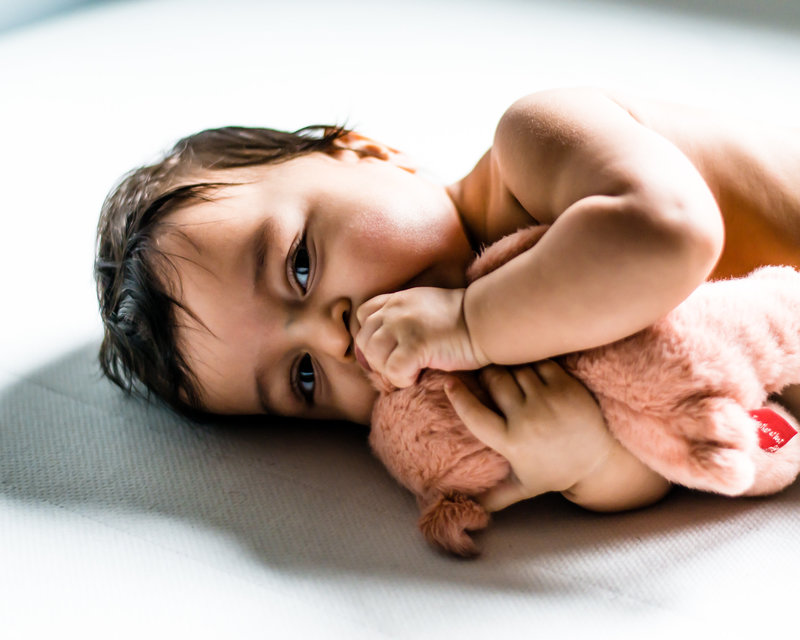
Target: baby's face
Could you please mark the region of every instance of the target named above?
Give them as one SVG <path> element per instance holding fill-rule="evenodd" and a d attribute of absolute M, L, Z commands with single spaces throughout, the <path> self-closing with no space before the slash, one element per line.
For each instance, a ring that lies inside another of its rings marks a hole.
<path fill-rule="evenodd" d="M 334 155 L 314 153 L 279 164 L 218 172 L 209 179 L 242 183 L 216 191 L 213 201 L 193 203 L 168 215 L 166 229 L 158 236 L 158 248 L 172 256 L 176 270 L 168 283 L 172 291 L 200 322 L 179 310 L 177 344 L 199 384 L 202 408 L 215 413 L 273 413 L 291 416 L 350 420 L 366 424 L 376 395 L 354 355 L 354 338 L 359 328 L 355 312 L 362 303 L 375 295 L 413 286 L 464 286 L 463 273 L 472 254 L 458 213 L 446 189 L 379 158 L 339 151 Z"/>

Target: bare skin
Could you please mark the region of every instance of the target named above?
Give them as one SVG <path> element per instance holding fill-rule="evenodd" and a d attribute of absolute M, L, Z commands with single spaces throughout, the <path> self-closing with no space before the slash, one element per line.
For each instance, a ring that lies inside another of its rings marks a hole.
<path fill-rule="evenodd" d="M 643 328 L 675 306 L 706 278 L 740 275 L 761 264 L 800 264 L 800 183 L 800 134 L 792 130 L 771 132 L 697 111 L 629 99 L 592 90 L 561 90 L 533 95 L 516 102 L 501 119 L 493 146 L 465 178 L 447 189 L 425 182 L 390 149 L 354 135 L 335 154 L 318 154 L 234 175 L 246 185 L 229 188 L 220 201 L 184 207 L 168 219 L 181 233 L 163 233 L 161 247 L 175 255 L 183 302 L 205 323 L 201 328 L 188 317 L 178 340 L 200 384 L 204 408 L 221 413 L 276 413 L 367 422 L 374 397 L 358 359 L 402 386 L 412 383 L 421 368 L 474 369 L 488 364 L 519 365 L 621 338 Z M 471 429 L 510 460 L 516 478 L 484 501 L 493 510 L 545 491 L 558 491 L 590 509 L 613 510 L 645 505 L 664 495 L 669 485 L 636 461 L 611 438 L 588 391 L 563 373 L 537 367 L 517 367 L 486 382 L 493 397 L 504 396 L 504 414 L 492 419 L 455 385 L 450 398 Z M 461 274 L 471 251 L 522 226 L 547 222 L 553 226 L 535 248 L 466 288 Z M 252 278 L 260 270 L 251 248 L 268 219 L 273 221 L 263 278 Z M 594 433 L 579 456 L 569 445 L 568 433 Z M 551 471 L 533 465 L 532 451 L 547 452 Z M 298 239 L 308 237 L 308 252 L 297 258 Z"/>

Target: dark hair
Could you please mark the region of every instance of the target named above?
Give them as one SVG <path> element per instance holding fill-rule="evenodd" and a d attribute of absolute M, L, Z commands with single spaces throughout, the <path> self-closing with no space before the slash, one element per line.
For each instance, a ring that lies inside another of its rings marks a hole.
<path fill-rule="evenodd" d="M 215 189 L 230 183 L 198 180 L 204 172 L 282 162 L 316 151 L 329 151 L 348 130 L 338 126 L 313 125 L 291 132 L 263 128 L 229 127 L 205 130 L 182 139 L 159 161 L 128 172 L 103 202 L 98 227 L 94 270 L 104 334 L 99 353 L 99 360 L 103 373 L 126 392 L 149 396 L 151 392 L 182 413 L 191 415 L 201 410 L 197 382 L 176 345 L 176 309 L 180 308 L 192 315 L 169 290 L 165 274 L 172 265 L 169 257 L 158 250 L 155 243 L 156 231 L 168 213 L 193 200 L 212 200 Z"/>

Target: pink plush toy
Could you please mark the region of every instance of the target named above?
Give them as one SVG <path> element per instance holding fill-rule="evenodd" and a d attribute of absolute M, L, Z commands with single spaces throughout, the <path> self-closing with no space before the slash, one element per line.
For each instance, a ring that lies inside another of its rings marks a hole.
<path fill-rule="evenodd" d="M 564 356 L 558 362 L 593 391 L 612 434 L 637 458 L 668 480 L 687 487 L 734 496 L 775 493 L 793 482 L 800 470 L 800 441 L 796 419 L 767 397 L 800 380 L 800 273 L 789 267 L 765 267 L 742 279 L 705 283 L 666 317 L 639 333 L 609 345 Z M 381 393 L 373 409 L 370 445 L 393 476 L 416 495 L 422 514 L 418 524 L 428 541 L 458 555 L 474 555 L 478 551 L 467 532 L 486 527 L 490 516 L 474 498 L 504 480 L 510 472 L 508 461 L 473 437 L 454 412 L 442 388 L 446 373 L 427 369 L 412 387 L 397 390 L 373 373 L 372 380 Z M 490 246 L 469 268 L 467 275 L 470 282 L 497 268 L 537 242 L 546 228 L 532 227 L 517 232 Z M 485 397 L 472 373 L 458 374 L 479 397 Z"/>

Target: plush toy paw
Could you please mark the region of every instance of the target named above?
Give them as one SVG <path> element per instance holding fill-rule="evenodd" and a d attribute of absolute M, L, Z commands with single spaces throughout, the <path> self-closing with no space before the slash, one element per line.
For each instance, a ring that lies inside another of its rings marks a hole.
<path fill-rule="evenodd" d="M 715 407 L 706 418 L 712 422 L 709 433 L 718 435 L 719 439 L 701 439 L 690 442 L 689 453 L 691 479 L 686 486 L 729 495 L 759 495 L 779 491 L 795 480 L 800 467 L 800 439 L 795 438 L 798 432 L 798 425 L 794 417 L 778 404 L 770 403 L 759 409 L 747 411 L 735 402 L 725 399 L 714 399 Z"/>
<path fill-rule="evenodd" d="M 757 446 L 757 430 L 753 419 L 741 405 L 729 398 L 710 398 L 698 403 L 700 412 L 689 411 L 676 417 L 677 422 L 685 423 L 683 431 L 687 440 L 687 476 L 685 485 L 689 487 L 733 496 L 742 494 L 751 487 L 755 479 L 756 467 L 753 456 Z M 699 413 L 697 420 L 694 413 Z"/>
<path fill-rule="evenodd" d="M 613 406 L 607 404 L 615 434 L 635 456 L 671 482 L 695 489 L 732 496 L 769 494 L 781 490 L 793 482 L 800 468 L 800 425 L 790 413 L 776 403 L 769 403 L 757 410 L 746 410 L 733 400 L 722 398 L 706 398 L 692 406 L 692 411 L 677 412 L 667 419 L 656 415 L 624 413 L 622 405 L 617 418 Z"/>
<path fill-rule="evenodd" d="M 665 413 L 634 412 L 624 403 L 606 398 L 600 403 L 612 432 L 619 441 L 644 463 L 671 482 L 695 489 L 729 495 L 742 495 L 753 483 L 756 470 L 752 452 L 757 448 L 757 435 L 754 421 L 744 409 L 732 400 L 721 398 L 705 398 L 684 410 Z"/>
<path fill-rule="evenodd" d="M 777 403 L 769 402 L 762 409 L 750 412 L 756 426 L 759 438 L 759 446 L 754 456 L 757 471 L 755 483 L 746 491 L 746 495 L 764 495 L 778 492 L 793 483 L 800 470 L 800 425 L 793 415 Z"/>

